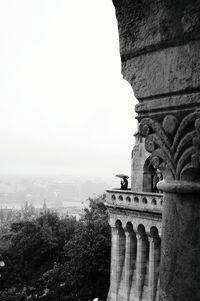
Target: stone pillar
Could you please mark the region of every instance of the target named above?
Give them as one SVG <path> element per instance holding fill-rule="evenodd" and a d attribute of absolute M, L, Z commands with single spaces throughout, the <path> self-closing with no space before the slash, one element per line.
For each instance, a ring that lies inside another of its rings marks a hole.
<path fill-rule="evenodd" d="M 147 271 L 147 264 L 149 249 L 147 235 L 146 237 L 145 233 L 139 233 L 135 236 L 137 236 L 137 253 L 136 280 L 137 297 L 139 301 L 142 300 L 145 282 L 145 279 Z"/>
<path fill-rule="evenodd" d="M 162 252 L 160 282 L 160 301 L 170 300 L 186 301 L 190 300 L 195 301 L 200 300 L 200 199 L 199 195 L 200 189 L 200 185 L 193 183 L 185 183 L 180 181 L 171 183 L 164 182 L 159 184 L 159 185 L 165 192 L 164 212 L 163 219 Z"/>
<path fill-rule="evenodd" d="M 164 181 L 159 185 L 159 189 L 164 191 L 164 199 L 161 260 L 160 291 L 160 301 L 196 301 L 200 299 L 200 210 L 200 78 L 200 2 L 196 0 L 185 0 L 181 1 L 167 0 L 125 0 L 113 0 L 116 10 L 116 15 L 118 22 L 122 68 L 122 73 L 124 77 L 131 85 L 139 102 L 135 107 L 138 114 L 139 128 L 141 135 L 145 137 L 145 145 L 150 154 L 151 165 L 162 170 Z"/>
<path fill-rule="evenodd" d="M 119 286 L 124 262 L 125 254 L 125 237 L 124 232 L 120 224 L 115 227 L 110 228 L 112 229 L 112 233 L 111 235 L 112 239 L 111 262 L 110 284 L 110 288 L 108 296 L 107 301 L 111 300 L 113 301 L 117 301 Z"/>
<path fill-rule="evenodd" d="M 185 112 L 182 109 L 182 120 L 178 115 L 178 111 L 166 115 L 160 122 L 152 118 L 145 118 L 141 120 L 140 125 L 141 132 L 146 138 L 146 148 L 151 154 L 151 161 L 155 168 L 160 168 L 163 172 L 165 179 L 158 184 L 158 188 L 164 192 L 163 220 L 162 233 L 161 270 L 160 279 L 160 301 L 174 300 L 179 301 L 200 300 L 200 285 L 199 287 L 200 276 L 199 272 L 200 268 L 200 204 L 199 200 L 200 196 L 200 174 L 199 169 L 200 155 L 199 151 L 200 139 L 200 110 Z"/>
<path fill-rule="evenodd" d="M 125 301 L 129 299 L 130 292 L 131 288 L 132 281 L 134 269 L 135 269 L 136 261 L 137 244 L 136 237 L 135 233 L 133 232 L 133 228 L 128 226 L 125 231 L 126 241 L 126 245 L 125 262 L 124 266 L 125 266 L 124 288 L 124 298 L 123 298 Z"/>
<path fill-rule="evenodd" d="M 155 301 L 156 299 L 157 290 L 158 284 L 159 275 L 160 261 L 160 243 L 161 241 L 158 235 L 150 235 L 149 237 L 148 235 L 149 243 L 149 285 L 148 283 L 149 291 L 148 295 L 149 299 L 147 300 L 151 301 Z"/>

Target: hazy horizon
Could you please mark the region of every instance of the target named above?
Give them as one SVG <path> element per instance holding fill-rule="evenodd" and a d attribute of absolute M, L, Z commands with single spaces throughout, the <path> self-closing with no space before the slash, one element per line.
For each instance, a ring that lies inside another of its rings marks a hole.
<path fill-rule="evenodd" d="M 131 151 L 134 144 L 133 134 L 136 130 L 134 107 L 136 103 L 132 89 L 126 81 L 122 79 L 119 51 L 117 26 L 114 8 L 111 1 L 103 0 L 71 1 L 39 0 L 31 1 L 21 0 L 17 1 L 8 0 L 0 2 L 0 61 L 1 65 L 0 76 L 1 83 L 0 96 L 0 137 L 1 141 L 0 156 L 0 176 L 55 176 L 64 175 L 86 177 L 112 178 L 117 173 L 126 173 L 130 175 L 131 163 Z"/>
<path fill-rule="evenodd" d="M 42 208 L 45 199 L 48 208 L 61 208 L 75 206 L 83 207 L 88 198 L 101 195 L 108 189 L 115 188 L 120 186 L 120 179 L 115 177 L 109 178 L 92 178 L 65 176 L 51 177 L 47 176 L 40 177 L 36 176 L 29 177 L 11 176 L 13 177 L 0 176 L 0 208 L 20 209 L 27 202 L 34 205 L 37 208 Z"/>

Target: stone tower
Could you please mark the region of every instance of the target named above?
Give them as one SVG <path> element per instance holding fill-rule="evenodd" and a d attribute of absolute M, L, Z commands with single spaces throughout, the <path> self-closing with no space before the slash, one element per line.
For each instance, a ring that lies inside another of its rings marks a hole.
<path fill-rule="evenodd" d="M 113 202 L 113 206 L 110 210 L 112 233 L 112 252 L 111 285 L 108 300 L 145 300 L 175 301 L 200 301 L 200 295 L 200 184 L 200 0 L 113 0 L 118 24 L 122 73 L 125 79 L 130 83 L 139 102 L 136 107 L 140 135 L 145 138 L 145 148 L 150 154 L 149 160 L 154 169 L 158 169 L 162 172 L 164 179 L 158 183 L 158 189 L 162 190 L 164 197 L 162 213 L 162 231 L 159 296 L 156 291 L 159 256 L 159 213 L 149 212 L 148 204 L 152 204 L 148 197 L 138 192 L 129 193 L 109 192 L 109 203 Z M 135 202 L 133 207 L 133 201 L 136 196 L 139 200 L 138 209 L 142 209 L 136 214 Z M 135 284 L 137 295 L 128 299 Z M 141 220 L 141 212 L 145 212 L 146 218 Z M 152 216 L 157 217 L 155 222 Z M 145 219 L 148 223 L 142 224 Z"/>

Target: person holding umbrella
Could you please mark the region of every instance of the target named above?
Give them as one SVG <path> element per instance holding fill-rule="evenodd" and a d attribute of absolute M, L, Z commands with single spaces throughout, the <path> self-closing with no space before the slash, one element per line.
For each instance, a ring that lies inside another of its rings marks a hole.
<path fill-rule="evenodd" d="M 121 183 L 121 190 L 127 190 L 128 188 L 128 180 L 126 180 L 130 177 L 129 176 L 122 174 L 117 174 L 116 177 L 122 178 Z"/>

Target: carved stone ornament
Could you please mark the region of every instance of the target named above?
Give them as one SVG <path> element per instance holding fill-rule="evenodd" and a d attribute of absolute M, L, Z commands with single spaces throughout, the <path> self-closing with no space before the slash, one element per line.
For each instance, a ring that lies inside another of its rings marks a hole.
<path fill-rule="evenodd" d="M 142 136 L 146 138 L 145 143 L 146 150 L 151 153 L 150 161 L 154 168 L 158 168 L 162 170 L 164 174 L 170 175 L 170 178 L 174 180 L 182 180 L 187 173 L 196 170 L 200 170 L 200 110 L 188 114 L 180 121 L 179 117 L 171 114 L 165 116 L 161 122 L 150 118 L 143 118 L 140 123 L 139 127 L 139 131 Z"/>

